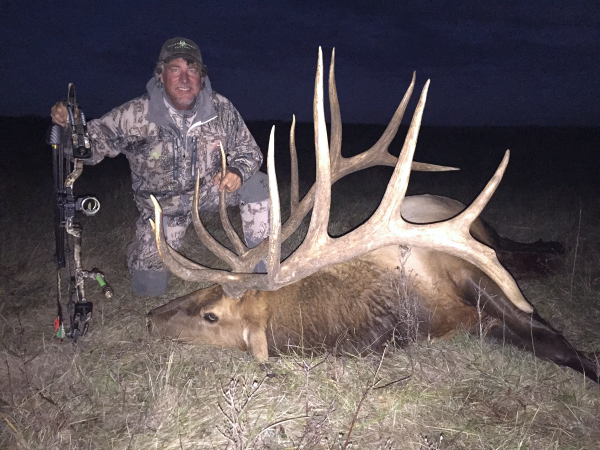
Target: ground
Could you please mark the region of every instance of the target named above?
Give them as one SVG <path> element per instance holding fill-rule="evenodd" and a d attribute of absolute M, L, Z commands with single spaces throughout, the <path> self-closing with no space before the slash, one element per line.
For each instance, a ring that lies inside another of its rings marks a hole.
<path fill-rule="evenodd" d="M 157 300 L 133 296 L 125 261 L 125 245 L 133 239 L 135 213 L 125 159 L 110 160 L 86 169 L 75 190 L 99 196 L 102 206 L 97 217 L 83 218 L 83 266 L 100 268 L 114 288 L 115 297 L 106 300 L 90 281 L 86 288 L 95 310 L 89 334 L 76 344 L 54 337 L 53 321 L 56 314 L 57 282 L 54 260 L 53 201 L 49 148 L 42 142 L 46 121 L 34 118 L 2 119 L 0 125 L 0 449 L 225 449 L 299 449 L 378 448 L 387 449 L 596 449 L 600 440 L 600 387 L 573 371 L 535 358 L 528 353 L 461 333 L 448 341 L 426 341 L 403 350 L 388 348 L 384 355 L 304 358 L 301 354 L 270 359 L 272 378 L 244 352 L 181 345 L 153 337 L 146 332 L 146 313 L 152 308 L 201 286 L 172 279 L 167 293 Z M 519 280 L 520 288 L 540 313 L 577 347 L 585 351 L 600 351 L 600 268 L 598 172 L 599 129 L 454 129 L 424 128 L 417 149 L 415 160 L 459 166 L 462 172 L 445 174 L 413 174 L 408 193 L 438 193 L 469 203 L 492 174 L 506 147 L 513 152 L 507 175 L 483 215 L 503 235 L 523 241 L 556 240 L 569 246 L 564 269 L 545 278 Z M 390 169 L 371 169 L 334 186 L 330 232 L 337 235 L 363 221 L 374 210 L 391 173 Z M 357 125 L 344 128 L 344 150 L 355 154 L 373 145 L 382 127 Z M 302 178 L 311 181 L 311 125 L 300 125 L 297 140 L 300 148 Z M 214 263 L 190 229 L 185 237 L 184 252 L 197 260 Z M 284 184 L 288 124 L 277 123 L 278 156 Z M 264 150 L 270 124 L 258 123 L 249 126 Z M 216 228 L 219 220 L 210 215 L 206 219 Z"/>

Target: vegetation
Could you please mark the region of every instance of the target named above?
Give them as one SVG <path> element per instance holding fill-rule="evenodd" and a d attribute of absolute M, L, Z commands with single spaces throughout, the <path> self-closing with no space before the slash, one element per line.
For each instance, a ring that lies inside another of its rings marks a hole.
<path fill-rule="evenodd" d="M 75 190 L 98 195 L 103 207 L 96 217 L 83 219 L 83 266 L 101 268 L 116 292 L 112 300 L 105 299 L 91 282 L 87 286 L 88 298 L 95 304 L 90 333 L 76 344 L 55 338 L 53 331 L 57 293 L 54 247 L 52 183 L 49 150 L 43 143 L 44 121 L 36 119 L 3 119 L 0 128 L 0 448 L 13 449 L 489 449 L 596 449 L 600 440 L 600 387 L 573 371 L 536 358 L 517 349 L 460 332 L 450 341 L 425 341 L 405 349 L 388 348 L 384 355 L 307 358 L 300 354 L 270 359 L 271 371 L 265 372 L 246 354 L 235 351 L 189 346 L 158 339 L 146 333 L 146 311 L 202 286 L 172 278 L 167 295 L 156 299 L 135 297 L 131 291 L 125 260 L 125 245 L 134 238 L 135 208 L 125 159 L 117 158 L 86 169 Z M 490 176 L 506 146 L 514 151 L 507 175 L 483 215 L 501 234 L 521 241 L 559 240 L 569 247 L 564 270 L 543 279 L 519 279 L 522 290 L 539 312 L 577 347 L 585 351 L 600 351 L 600 207 L 597 178 L 600 131 L 593 129 L 423 129 L 415 160 L 460 166 L 461 173 L 413 174 L 408 193 L 435 193 L 470 202 Z M 341 181 L 334 187 L 330 233 L 339 234 L 362 222 L 375 209 L 392 170 L 375 168 Z M 376 141 L 381 126 L 349 126 L 344 129 L 344 151 L 358 153 Z M 313 178 L 311 126 L 301 125 L 297 137 L 306 183 Z M 219 264 L 200 246 L 190 226 L 183 249 L 186 255 L 211 264 Z M 282 189 L 286 183 L 287 124 L 276 125 Z M 250 125 L 262 148 L 266 149 L 268 124 Z M 213 230 L 219 229 L 217 216 L 205 216 Z"/>

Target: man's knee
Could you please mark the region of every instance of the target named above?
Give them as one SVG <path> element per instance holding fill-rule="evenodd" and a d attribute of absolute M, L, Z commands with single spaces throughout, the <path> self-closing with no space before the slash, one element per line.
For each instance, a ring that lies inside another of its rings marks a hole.
<path fill-rule="evenodd" d="M 132 276 L 132 290 L 137 295 L 154 297 L 164 294 L 168 286 L 168 282 L 170 274 L 159 255 L 155 240 L 154 235 L 145 222 L 141 222 L 138 226 L 135 240 L 127 246 L 127 257 L 129 270 Z M 181 245 L 187 224 L 184 219 L 182 224 L 178 223 L 175 219 L 165 221 L 164 232 L 167 242 L 175 249 Z"/>
<path fill-rule="evenodd" d="M 243 231 L 246 242 L 249 247 L 254 247 L 268 237 L 270 232 L 270 215 L 271 203 L 269 198 L 262 201 L 247 203 L 240 205 L 240 209 Z"/>
<path fill-rule="evenodd" d="M 239 190 L 240 196 L 240 201 L 242 204 L 247 203 L 254 203 L 261 202 L 269 198 L 268 177 L 265 173 L 258 171 L 249 179 L 245 182 Z"/>

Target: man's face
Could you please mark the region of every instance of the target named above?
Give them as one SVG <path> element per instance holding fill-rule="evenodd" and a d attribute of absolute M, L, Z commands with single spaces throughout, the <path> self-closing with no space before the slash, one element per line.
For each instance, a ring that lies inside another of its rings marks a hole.
<path fill-rule="evenodd" d="M 164 85 L 165 91 L 172 105 L 179 110 L 190 110 L 194 106 L 195 98 L 201 90 L 201 78 L 198 65 L 194 64 L 190 65 L 182 58 L 177 58 L 164 65 L 163 72 L 159 76 Z"/>

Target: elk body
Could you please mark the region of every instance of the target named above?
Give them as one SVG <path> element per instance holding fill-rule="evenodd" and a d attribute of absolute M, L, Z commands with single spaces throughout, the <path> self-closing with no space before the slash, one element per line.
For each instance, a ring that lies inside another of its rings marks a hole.
<path fill-rule="evenodd" d="M 174 300 L 149 312 L 150 329 L 160 335 L 187 342 L 248 351 L 261 363 L 270 356 L 291 351 L 321 351 L 361 353 L 380 350 L 390 342 L 400 345 L 425 337 L 444 337 L 463 329 L 474 331 L 484 321 L 489 335 L 532 351 L 537 356 L 576 370 L 599 382 L 598 366 L 540 317 L 523 297 L 514 280 L 501 263 L 518 270 L 529 261 L 555 257 L 562 247 L 555 243 L 522 244 L 503 239 L 478 217 L 499 183 L 508 160 L 508 151 L 496 173 L 479 196 L 469 207 L 449 198 L 427 195 L 405 197 L 410 170 L 446 170 L 451 169 L 412 162 L 428 85 L 424 88 L 398 160 L 386 151 L 398 128 L 414 86 L 414 78 L 390 124 L 377 144 L 369 150 L 352 158 L 341 158 L 341 125 L 332 62 L 330 67 L 329 92 L 331 115 L 331 150 L 327 141 L 323 109 L 322 58 L 320 51 L 315 90 L 315 138 L 317 157 L 317 180 L 308 194 L 299 202 L 297 167 L 292 125 L 290 144 L 292 155 L 291 215 L 282 227 L 273 157 L 273 133 L 269 144 L 268 167 L 272 206 L 270 239 L 253 249 L 246 249 L 230 226 L 222 200 L 221 219 L 235 250 L 235 254 L 218 244 L 204 228 L 198 216 L 198 189 L 192 207 L 195 228 L 203 243 L 231 266 L 232 272 L 206 268 L 185 258 L 167 245 L 162 232 L 162 215 L 157 202 L 155 234 L 162 259 L 175 275 L 192 281 L 213 281 L 217 284 Z M 327 235 L 331 184 L 349 173 L 375 165 L 394 165 L 395 170 L 380 206 L 370 219 L 358 228 L 336 239 Z M 284 261 L 280 262 L 281 242 L 293 232 L 312 207 L 312 215 L 308 233 L 300 247 Z M 266 255 L 268 274 L 252 274 L 252 267 Z"/>

